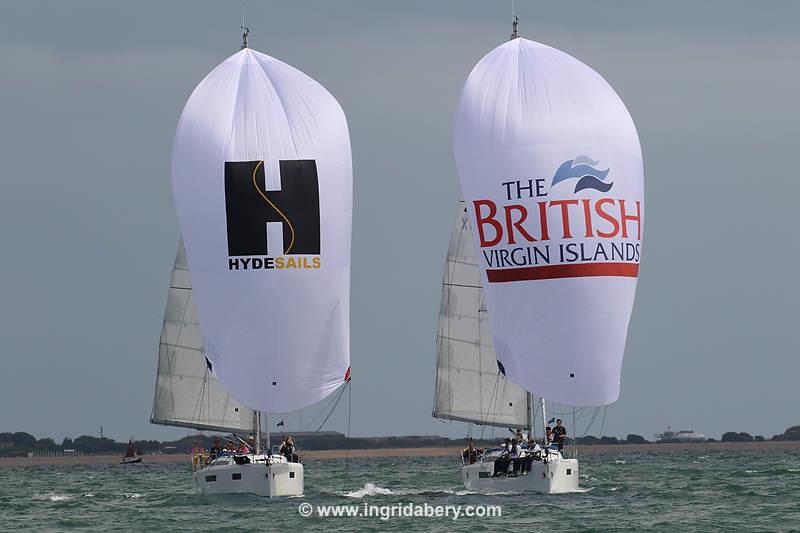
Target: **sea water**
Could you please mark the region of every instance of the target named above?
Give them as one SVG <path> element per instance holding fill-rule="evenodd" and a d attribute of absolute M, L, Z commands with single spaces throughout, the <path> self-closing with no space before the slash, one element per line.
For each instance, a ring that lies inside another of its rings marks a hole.
<path fill-rule="evenodd" d="M 152 464 L 114 465 L 7 467 L 0 469 L 0 530 L 62 531 L 67 530 L 168 532 L 175 531 L 281 531 L 285 532 L 382 531 L 512 531 L 516 532 L 621 531 L 676 531 L 681 533 L 715 531 L 800 531 L 800 454 L 796 451 L 690 451 L 661 452 L 579 456 L 582 493 L 558 495 L 514 494 L 481 495 L 464 490 L 458 457 L 368 458 L 306 461 L 305 493 L 303 497 L 268 499 L 245 495 L 199 496 L 192 492 L 190 463 Z M 498 505 L 502 516 L 482 517 L 453 516 L 451 509 Z M 347 505 L 363 514 L 357 517 L 320 517 L 315 510 L 324 505 Z M 401 516 L 426 507 L 451 508 L 447 516 Z M 304 518 L 298 509 L 303 504 L 312 504 L 312 515 Z"/>

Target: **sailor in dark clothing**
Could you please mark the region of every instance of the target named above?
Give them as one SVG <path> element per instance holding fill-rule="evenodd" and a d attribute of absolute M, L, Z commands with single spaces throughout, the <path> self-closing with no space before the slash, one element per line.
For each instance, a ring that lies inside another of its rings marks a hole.
<path fill-rule="evenodd" d="M 511 462 L 511 456 L 512 450 L 511 439 L 506 438 L 502 444 L 502 451 L 500 457 L 498 457 L 494 463 L 494 477 L 507 474 L 508 467 Z"/>
<path fill-rule="evenodd" d="M 286 458 L 288 462 L 297 462 L 297 456 L 295 453 L 295 449 L 293 437 L 289 436 L 282 444 L 280 450 L 280 454 Z"/>
<path fill-rule="evenodd" d="M 562 424 L 562 420 L 557 418 L 556 425 L 552 431 L 553 439 L 553 443 L 557 444 L 559 452 L 563 450 L 564 442 L 567 434 L 566 429 Z"/>
<path fill-rule="evenodd" d="M 465 464 L 472 464 L 476 463 L 480 454 L 481 450 L 477 449 L 475 446 L 472 438 L 469 438 L 468 447 L 462 450 L 462 457 Z"/>

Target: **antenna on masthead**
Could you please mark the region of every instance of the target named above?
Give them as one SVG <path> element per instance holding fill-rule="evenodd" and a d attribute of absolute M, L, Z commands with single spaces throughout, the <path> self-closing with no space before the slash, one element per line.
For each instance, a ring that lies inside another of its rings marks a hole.
<path fill-rule="evenodd" d="M 510 37 L 510 41 L 519 37 L 518 32 L 518 25 L 519 19 L 516 15 L 513 17 L 512 26 L 512 32 Z"/>
<path fill-rule="evenodd" d="M 242 33 L 242 45 L 240 49 L 244 49 L 248 48 L 248 42 L 249 28 L 243 25 L 242 27 L 241 25 Z"/>

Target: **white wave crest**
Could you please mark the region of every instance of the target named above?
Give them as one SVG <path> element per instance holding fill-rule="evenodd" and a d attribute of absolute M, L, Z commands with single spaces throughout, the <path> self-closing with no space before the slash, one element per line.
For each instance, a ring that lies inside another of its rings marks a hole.
<path fill-rule="evenodd" d="M 128 498 L 135 499 L 143 497 L 144 495 L 140 493 L 132 492 L 127 492 L 123 493 L 123 498 Z"/>
<path fill-rule="evenodd" d="M 38 500 L 56 502 L 67 501 L 73 499 L 73 496 L 66 495 L 54 493 L 40 493 L 34 494 L 32 498 L 35 500 Z"/>
<path fill-rule="evenodd" d="M 361 489 L 354 491 L 345 493 L 344 495 L 349 497 L 358 498 L 363 498 L 364 496 L 387 495 L 391 495 L 395 493 L 391 490 L 386 488 L 380 487 L 372 483 L 366 483 Z"/>

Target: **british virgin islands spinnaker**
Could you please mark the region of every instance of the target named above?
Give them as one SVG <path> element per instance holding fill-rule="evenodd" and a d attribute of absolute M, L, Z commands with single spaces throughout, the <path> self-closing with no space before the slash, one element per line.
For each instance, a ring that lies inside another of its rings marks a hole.
<path fill-rule="evenodd" d="M 245 46 L 222 62 L 199 83 L 186 103 L 177 128 L 172 154 L 172 183 L 204 353 L 216 379 L 235 399 L 255 411 L 286 412 L 301 409 L 325 398 L 349 379 L 350 352 L 349 321 L 350 260 L 352 207 L 352 171 L 350 141 L 346 118 L 336 99 L 315 80 L 290 65 Z M 261 455 L 245 458 L 262 468 L 257 472 L 238 464 L 224 465 L 251 479 L 230 489 L 247 485 L 256 493 L 274 495 L 302 493 L 302 465 L 280 464 L 282 457 Z M 204 492 L 225 492 L 215 474 L 195 477 Z"/>
<path fill-rule="evenodd" d="M 511 383 L 546 400 L 571 406 L 590 407 L 608 405 L 619 397 L 621 367 L 639 270 L 644 209 L 642 156 L 637 132 L 627 109 L 612 87 L 593 69 L 563 51 L 516 36 L 516 21 L 513 37 L 484 56 L 468 75 L 457 108 L 454 127 L 455 158 L 465 205 L 461 211 L 469 220 L 474 249 L 470 262 L 477 271 L 473 281 L 485 296 L 474 293 L 474 304 L 481 305 L 484 296 L 493 345 L 499 369 Z M 447 271 L 440 323 L 440 373 L 442 366 L 442 327 L 448 325 L 448 284 L 464 275 Z M 556 478 L 577 473 L 577 465 L 559 468 L 560 454 L 544 456 Z M 476 356 L 456 343 L 445 343 L 450 362 L 462 351 L 466 359 Z M 521 482 L 520 488 L 558 493 L 571 489 L 569 484 L 530 487 Z M 478 423 L 491 423 L 492 408 L 483 405 L 475 418 Z M 506 395 L 519 395 L 513 388 L 505 387 Z M 450 398 L 466 395 L 450 391 Z M 490 342 L 479 338 L 478 346 Z"/>

